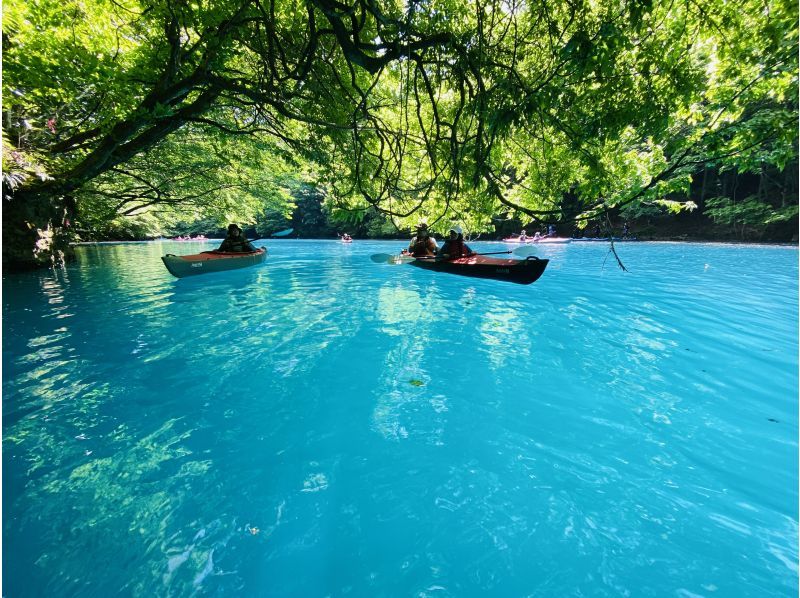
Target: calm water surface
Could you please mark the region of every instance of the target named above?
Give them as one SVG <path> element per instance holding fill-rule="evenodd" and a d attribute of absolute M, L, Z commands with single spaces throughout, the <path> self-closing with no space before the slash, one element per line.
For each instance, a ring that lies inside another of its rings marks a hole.
<path fill-rule="evenodd" d="M 271 254 L 262 267 L 179 280 L 170 277 L 158 258 L 166 252 L 189 253 L 211 245 L 175 243 L 81 247 L 78 262 L 61 271 L 8 276 L 3 279 L 3 575 L 4 596 L 700 596 L 796 596 L 798 592 L 798 255 L 797 248 L 639 243 L 617 246 L 630 273 L 618 270 L 604 243 L 541 247 L 540 256 L 553 260 L 541 280 L 528 287 L 371 263 L 369 254 L 398 251 L 400 242 L 267 242 Z M 503 249 L 501 245 L 477 243 L 477 250 Z"/>

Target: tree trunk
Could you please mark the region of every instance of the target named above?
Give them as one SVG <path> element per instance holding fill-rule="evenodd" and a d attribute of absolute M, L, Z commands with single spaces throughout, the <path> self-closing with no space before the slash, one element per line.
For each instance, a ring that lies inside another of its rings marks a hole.
<path fill-rule="evenodd" d="M 10 189 L 3 187 L 3 271 L 10 271 L 62 265 L 75 257 L 69 245 L 69 223 L 74 217 L 74 204 L 71 194 L 102 173 L 149 149 L 182 126 L 189 118 L 197 116 L 209 109 L 221 92 L 218 88 L 203 90 L 189 105 L 177 110 L 173 116 L 157 118 L 148 112 L 134 116 L 117 124 L 92 152 L 71 170 L 45 182 L 33 182 L 30 187 L 17 189 L 12 193 Z"/>
<path fill-rule="evenodd" d="M 707 191 L 708 174 L 709 170 L 708 166 L 704 164 L 703 169 L 703 176 L 700 195 L 698 203 L 701 212 L 705 210 L 705 199 Z"/>
<path fill-rule="evenodd" d="M 781 191 L 781 208 L 785 208 L 787 204 L 787 193 L 789 185 L 788 179 L 790 174 L 791 168 L 785 168 L 784 175 L 784 183 L 783 187 Z"/>
<path fill-rule="evenodd" d="M 62 198 L 19 190 L 11 194 L 4 188 L 2 236 L 2 251 L 3 273 L 49 267 L 61 266 L 74 258 L 74 252 L 70 246 L 70 235 L 68 231 L 73 213 L 73 202 L 68 198 Z"/>

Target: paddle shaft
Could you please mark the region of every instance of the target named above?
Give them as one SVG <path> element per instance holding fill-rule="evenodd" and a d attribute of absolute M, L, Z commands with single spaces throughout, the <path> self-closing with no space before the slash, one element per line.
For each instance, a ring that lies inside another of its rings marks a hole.
<path fill-rule="evenodd" d="M 263 238 L 261 237 L 257 237 L 257 238 L 250 240 L 245 239 L 245 242 L 253 244 L 252 243 Z M 219 249 L 214 249 L 216 250 L 211 250 L 200 252 L 203 253 L 220 253 Z M 253 253 L 251 252 L 239 252 L 242 253 Z M 227 253 L 229 252 L 220 252 L 222 253 Z M 256 248 L 257 252 L 258 248 Z"/>
<path fill-rule="evenodd" d="M 380 263 L 386 262 L 393 263 L 402 263 L 394 261 L 401 257 L 405 257 L 410 259 L 433 260 L 437 259 L 437 256 L 413 256 L 409 254 L 403 254 L 399 255 L 395 254 L 373 254 L 370 258 L 373 262 Z M 515 252 L 507 249 L 506 251 L 494 252 L 476 253 L 471 255 L 487 255 L 510 254 Z"/>
<path fill-rule="evenodd" d="M 510 254 L 514 252 L 510 250 L 505 251 L 493 252 L 475 253 L 465 256 L 461 257 L 469 257 L 472 255 L 489 255 Z M 421 256 L 421 258 L 418 257 L 417 259 L 428 259 L 435 258 L 438 256 Z"/>

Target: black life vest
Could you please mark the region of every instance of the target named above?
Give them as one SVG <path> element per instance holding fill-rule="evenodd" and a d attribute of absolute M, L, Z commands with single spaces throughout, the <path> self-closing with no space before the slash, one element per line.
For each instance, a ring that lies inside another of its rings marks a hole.
<path fill-rule="evenodd" d="M 450 257 L 450 259 L 457 259 L 468 255 L 464 242 L 462 238 L 458 238 L 458 239 L 450 241 L 446 252 Z"/>
<path fill-rule="evenodd" d="M 412 256 L 417 257 L 432 255 L 432 253 L 429 248 L 430 242 L 430 237 L 426 237 L 421 239 L 420 237 L 415 237 L 415 243 L 412 244 L 411 252 Z"/>

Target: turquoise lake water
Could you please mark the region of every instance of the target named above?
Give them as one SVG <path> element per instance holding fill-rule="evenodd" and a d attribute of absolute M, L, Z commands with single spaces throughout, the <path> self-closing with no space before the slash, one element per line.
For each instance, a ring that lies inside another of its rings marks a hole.
<path fill-rule="evenodd" d="M 369 254 L 399 251 L 401 242 L 280 241 L 261 242 L 271 252 L 263 266 L 178 280 L 169 275 L 159 259 L 165 253 L 193 253 L 214 244 L 161 243 L 79 247 L 79 260 L 62 271 L 11 275 L 3 278 L 3 596 L 633 596 L 798 596 L 798 250 L 792 247 L 627 243 L 616 246 L 630 273 L 619 271 L 604 242 L 542 246 L 538 254 L 552 261 L 540 280 L 529 286 L 439 274 L 403 265 L 375 265 Z M 500 244 L 475 243 L 479 252 L 506 248 Z"/>

